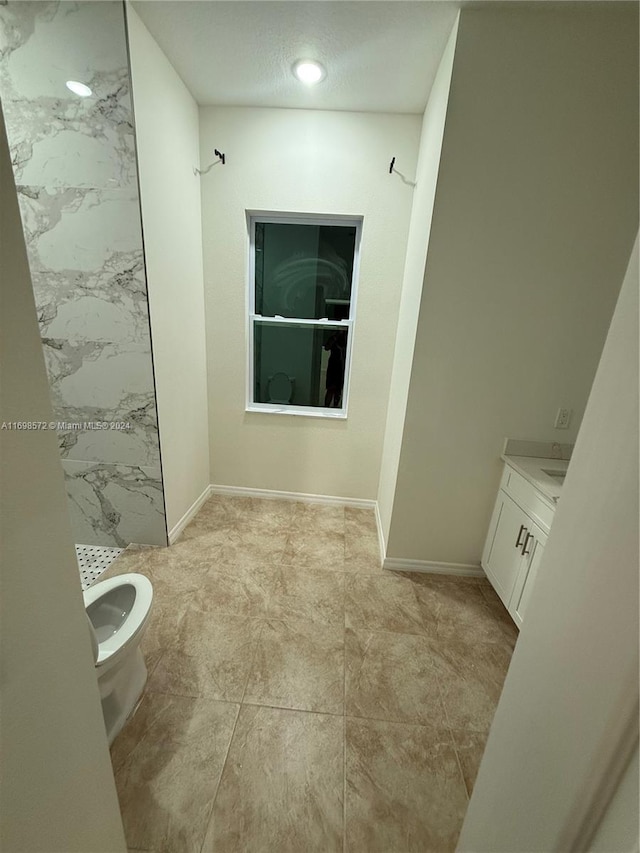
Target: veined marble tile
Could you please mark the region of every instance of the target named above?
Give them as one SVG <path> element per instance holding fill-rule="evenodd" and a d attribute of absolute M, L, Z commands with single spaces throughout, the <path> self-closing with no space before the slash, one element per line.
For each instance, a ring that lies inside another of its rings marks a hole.
<path fill-rule="evenodd" d="M 64 341 L 45 339 L 43 343 L 54 416 L 57 422 L 70 425 L 58 427 L 59 446 L 62 458 L 82 461 L 101 462 L 140 466 L 159 466 L 159 438 L 150 352 L 147 346 L 135 345 L 122 348 L 105 342 L 88 342 L 74 345 Z M 82 427 L 78 424 L 109 424 L 108 428 Z"/>
<path fill-rule="evenodd" d="M 62 339 L 74 343 L 88 341 L 149 344 L 149 319 L 144 264 L 142 249 L 131 252 L 114 254 L 104 266 L 94 271 L 69 270 L 65 272 L 32 271 L 32 281 L 41 335 L 46 338 Z"/>
<path fill-rule="evenodd" d="M 136 189 L 91 189 L 70 187 L 59 189 L 36 186 L 18 185 L 18 194 L 31 272 L 47 271 L 67 274 L 71 271 L 95 272 L 113 264 L 119 255 L 139 252 L 142 247 L 139 200 Z"/>
<path fill-rule="evenodd" d="M 131 543 L 158 545 L 167 545 L 161 472 L 159 468 L 153 468 L 62 460 L 70 509 L 72 529 L 76 541 L 86 544 L 123 547 Z"/>
<path fill-rule="evenodd" d="M 149 347 L 144 345 L 128 345 L 120 346 L 114 343 L 90 341 L 78 344 L 46 338 L 43 342 L 53 408 L 57 420 L 59 415 L 72 412 L 87 415 L 81 420 L 92 420 L 91 414 L 105 413 L 101 420 L 124 420 L 126 416 L 140 408 L 148 406 L 154 397 L 153 373 Z"/>
<path fill-rule="evenodd" d="M 120 72 L 99 83 L 103 94 L 98 98 L 69 100 L 58 98 L 40 98 L 30 102 L 2 100 L 16 183 L 53 187 L 71 187 L 102 188 L 133 187 L 137 179 L 132 114 L 126 67 Z"/>
<path fill-rule="evenodd" d="M 139 408 L 126 415 L 123 421 L 102 420 L 104 412 L 93 413 L 70 411 L 56 412 L 56 417 L 60 417 L 58 428 L 59 449 L 62 459 L 81 461 L 101 462 L 150 467 L 156 467 L 160 465 L 159 450 L 159 442 L 155 404 L 152 399 L 147 405 Z M 94 425 L 106 423 L 110 426 L 98 428 Z M 80 429 L 77 424 L 91 424 Z M 122 423 L 127 424 L 126 428 L 121 427 Z"/>
<path fill-rule="evenodd" d="M 136 173 L 133 121 L 123 7 L 121 3 L 23 2 L 0 7 L 0 89 L 17 183 L 54 187 L 107 187 L 136 185 Z M 81 99 L 65 86 L 67 79 L 82 82 L 91 87 L 92 95 Z"/>
<path fill-rule="evenodd" d="M 11 2 L 0 9 L 0 84 L 5 98 L 15 100 L 31 100 L 44 97 L 59 97 L 71 100 L 78 98 L 65 87 L 66 80 L 77 80 L 90 86 L 93 75 L 101 73 L 111 73 L 127 67 L 126 43 L 123 6 L 118 0 L 105 0 L 101 3 L 61 1 L 53 2 Z"/>

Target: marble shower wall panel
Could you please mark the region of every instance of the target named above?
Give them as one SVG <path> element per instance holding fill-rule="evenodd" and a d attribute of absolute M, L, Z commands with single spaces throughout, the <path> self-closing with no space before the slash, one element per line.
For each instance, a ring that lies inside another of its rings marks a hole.
<path fill-rule="evenodd" d="M 65 425 L 58 433 L 71 503 L 76 542 L 119 546 L 130 541 L 152 544 L 166 543 L 155 393 L 152 364 L 130 81 L 123 4 L 114 0 L 75 2 L 36 2 L 11 0 L 0 8 L 0 95 L 8 132 L 55 417 Z M 66 80 L 78 80 L 92 88 L 92 96 L 82 99 L 65 88 Z M 77 428 L 84 423 L 125 425 L 109 429 Z"/>
<path fill-rule="evenodd" d="M 2 9 L 0 41 L 0 85 L 6 121 L 12 126 L 12 151 L 16 182 L 54 187 L 86 187 L 93 188 L 134 187 L 137 179 L 128 63 L 123 8 L 121 2 L 37 2 L 12 0 Z M 93 97 L 80 98 L 65 88 L 68 79 L 84 82 L 93 90 Z"/>
<path fill-rule="evenodd" d="M 104 422 L 129 425 L 115 432 L 68 429 L 59 431 L 62 458 L 154 466 L 160 465 L 153 376 L 151 366 L 148 311 L 137 191 L 133 188 L 111 190 L 76 188 L 50 189 L 20 186 L 19 195 L 25 231 L 55 415 L 59 421 L 70 424 Z"/>
<path fill-rule="evenodd" d="M 69 426 L 58 430 L 61 456 L 66 459 L 120 463 L 157 467 L 159 463 L 158 435 L 150 360 L 147 347 L 139 344 L 118 345 L 102 341 L 71 342 L 63 339 L 44 338 L 43 342 L 45 358 L 50 379 L 50 391 L 55 419 Z M 90 429 L 78 429 L 75 425 L 86 423 L 97 425 Z"/>
<path fill-rule="evenodd" d="M 125 547 L 132 542 L 155 545 L 166 544 L 166 535 L 161 473 L 159 468 L 126 466 L 113 464 L 97 464 L 64 460 L 63 465 L 72 525 L 76 537 L 84 544 L 105 544 L 117 547 Z"/>

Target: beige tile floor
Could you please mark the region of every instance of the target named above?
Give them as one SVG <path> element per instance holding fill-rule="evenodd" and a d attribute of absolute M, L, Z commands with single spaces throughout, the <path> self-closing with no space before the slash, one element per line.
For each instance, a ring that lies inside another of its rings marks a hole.
<path fill-rule="evenodd" d="M 369 510 L 246 498 L 212 497 L 176 543 L 168 549 L 126 550 L 105 575 L 138 571 L 152 579 L 155 595 L 151 618 L 142 644 L 150 676 L 139 708 L 112 746 L 112 758 L 129 849 L 157 853 L 345 853 L 425 853 L 453 851 L 518 632 L 488 582 L 473 579 L 385 572 L 380 568 L 374 515 Z"/>

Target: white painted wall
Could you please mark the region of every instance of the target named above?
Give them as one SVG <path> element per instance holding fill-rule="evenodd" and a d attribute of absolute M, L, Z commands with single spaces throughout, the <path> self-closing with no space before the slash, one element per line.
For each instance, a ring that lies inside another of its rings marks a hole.
<path fill-rule="evenodd" d="M 638 10 L 633 4 L 567 4 L 567 8 L 482 8 L 461 13 L 401 455 L 387 554 L 391 557 L 478 565 L 501 471 L 500 452 L 505 436 L 545 440 L 575 440 L 638 224 Z M 555 413 L 560 405 L 574 409 L 570 430 L 554 430 Z"/>
<path fill-rule="evenodd" d="M 198 108 L 193 98 L 132 7 L 127 3 L 127 13 L 138 154 L 138 163 L 160 436 L 168 531 L 172 529 L 209 484 L 209 449 L 200 184 L 192 169 L 199 164 L 199 125 Z"/>
<path fill-rule="evenodd" d="M 639 847 L 638 814 L 640 766 L 638 747 L 636 749 L 616 789 L 600 824 L 597 828 L 596 833 L 589 846 L 589 853 L 638 853 Z"/>
<path fill-rule="evenodd" d="M 410 224 L 399 314 L 378 492 L 378 503 L 384 541 L 388 540 L 398 471 L 418 320 L 440 160 L 454 58 L 459 18 L 458 13 L 441 59 L 423 118 L 413 203 Z"/>
<path fill-rule="evenodd" d="M 600 785 L 614 787 L 617 781 L 611 769 L 611 760 L 622 752 L 619 742 L 628 723 L 631 735 L 623 739 L 632 756 L 638 745 L 638 404 L 638 277 L 638 246 L 637 239 L 627 272 L 534 589 L 497 710 L 459 842 L 458 850 L 490 853 L 590 849 L 589 826 L 599 817 L 597 805 L 607 805 L 600 795 Z M 636 798 L 624 796 L 610 805 L 625 812 L 624 826 L 634 828 L 637 851 L 638 803 L 636 775 Z M 633 849 L 626 845 L 607 849 L 612 853 Z M 580 831 L 583 817 L 586 821 L 585 832 Z"/>
<path fill-rule="evenodd" d="M 3 652 L 0 685 L 0 755 L 0 848 L 8 853 L 119 853 L 126 850 L 108 749 L 78 571 L 55 431 L 0 431 L 0 495 L 2 591 L 0 598 L 0 644 Z M 52 409 L 8 147 L 0 111 L 0 269 L 2 273 L 0 324 L 0 361 L 2 368 L 0 421 L 52 421 Z"/>
<path fill-rule="evenodd" d="M 227 166 L 216 166 L 202 180 L 204 258 L 207 317 L 212 481 L 219 484 L 371 499 L 376 497 L 413 188 L 388 172 L 390 158 L 397 156 L 396 166 L 412 180 L 415 173 L 420 127 L 420 116 L 250 108 L 202 108 L 201 113 L 201 155 L 203 167 L 212 163 L 214 146 L 227 154 Z M 244 212 L 248 209 L 364 216 L 360 274 L 348 417 L 347 421 L 245 412 L 247 231 Z"/>

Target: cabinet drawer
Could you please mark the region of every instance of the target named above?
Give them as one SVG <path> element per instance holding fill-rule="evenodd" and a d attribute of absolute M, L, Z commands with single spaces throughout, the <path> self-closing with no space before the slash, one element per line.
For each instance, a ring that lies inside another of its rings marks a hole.
<path fill-rule="evenodd" d="M 519 505 L 525 511 L 542 527 L 544 531 L 548 534 L 554 515 L 555 509 L 546 502 L 539 494 L 534 486 L 507 464 L 504 471 L 501 486 Z"/>

